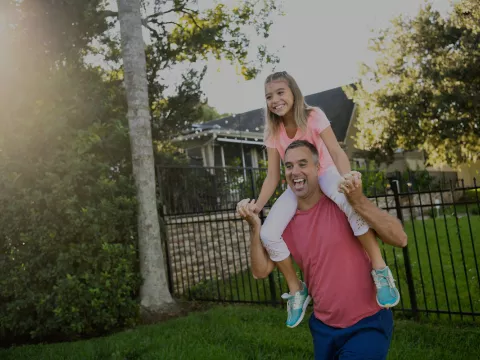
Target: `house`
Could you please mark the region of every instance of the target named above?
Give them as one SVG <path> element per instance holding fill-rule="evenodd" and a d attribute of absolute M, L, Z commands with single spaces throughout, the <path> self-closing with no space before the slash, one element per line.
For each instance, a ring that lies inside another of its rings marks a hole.
<path fill-rule="evenodd" d="M 245 167 L 258 167 L 262 160 L 266 160 L 266 153 L 263 143 L 264 119 L 264 109 L 256 109 L 247 112 L 200 124 L 194 125 L 191 130 L 182 134 L 174 139 L 175 143 L 184 149 L 192 164 L 207 167 L 221 167 L 232 165 L 236 162 Z M 331 122 L 333 130 L 341 145 L 345 145 L 348 131 L 354 112 L 354 103 L 348 99 L 341 88 L 337 88 L 306 96 L 305 100 L 310 105 L 322 108 Z"/>
<path fill-rule="evenodd" d="M 264 109 L 256 109 L 247 112 L 195 125 L 189 130 L 175 138 L 174 142 L 184 150 L 190 159 L 191 164 L 206 167 L 223 167 L 231 165 L 258 168 L 266 158 L 266 152 L 263 142 L 264 120 Z M 357 131 L 355 126 L 357 110 L 357 106 L 345 94 L 341 86 L 329 90 L 305 96 L 307 104 L 321 108 L 330 120 L 333 131 L 352 164 L 352 168 L 359 168 L 366 165 L 365 153 L 356 148 L 354 139 Z M 379 167 L 388 173 L 395 172 L 427 170 L 435 177 L 450 180 L 457 180 L 457 172 L 450 168 L 426 168 L 424 152 L 418 151 L 398 151 L 395 155 L 393 162 L 389 164 L 383 164 Z M 463 174 L 469 172 L 464 169 Z M 467 179 L 467 184 L 472 181 Z"/>

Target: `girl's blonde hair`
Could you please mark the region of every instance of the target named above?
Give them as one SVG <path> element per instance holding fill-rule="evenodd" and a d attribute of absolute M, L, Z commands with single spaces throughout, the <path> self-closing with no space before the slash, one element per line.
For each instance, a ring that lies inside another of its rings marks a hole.
<path fill-rule="evenodd" d="M 277 72 L 272 74 L 267 77 L 264 84 L 265 86 L 272 81 L 285 80 L 293 94 L 294 99 L 293 110 L 294 118 L 298 128 L 300 128 L 305 134 L 307 130 L 307 123 L 309 114 L 312 109 L 305 101 L 304 97 L 297 83 L 293 77 L 285 71 Z M 265 121 L 266 119 L 264 134 L 264 140 L 265 140 L 271 137 L 275 137 L 278 133 L 280 124 L 282 120 L 281 117 L 271 112 L 267 106 L 265 110 Z"/>

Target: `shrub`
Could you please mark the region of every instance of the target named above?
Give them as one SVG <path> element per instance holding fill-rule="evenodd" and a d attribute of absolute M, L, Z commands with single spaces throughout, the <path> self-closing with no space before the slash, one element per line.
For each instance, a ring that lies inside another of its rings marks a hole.
<path fill-rule="evenodd" d="M 92 130 L 72 139 L 71 147 L 59 152 L 49 160 L 38 161 L 27 166 L 0 155 L 0 286 L 0 336 L 9 342 L 96 335 L 134 324 L 138 317 L 137 293 L 140 283 L 136 251 L 137 236 L 136 225 L 136 208 L 133 181 L 128 173 L 119 167 L 113 167 L 98 157 L 94 148 L 101 140 Z"/>

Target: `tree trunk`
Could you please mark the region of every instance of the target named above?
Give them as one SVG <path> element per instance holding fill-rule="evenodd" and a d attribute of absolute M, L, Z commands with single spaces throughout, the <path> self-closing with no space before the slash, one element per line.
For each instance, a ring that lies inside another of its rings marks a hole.
<path fill-rule="evenodd" d="M 143 39 L 140 6 L 140 0 L 117 0 L 121 34 L 121 39 L 128 107 L 128 117 L 133 169 L 137 194 L 138 207 L 138 225 L 140 268 L 143 281 L 140 291 L 141 307 L 149 312 L 157 312 L 163 310 L 174 301 L 169 291 L 163 254 L 157 209 L 154 163 L 151 128 L 151 118 L 149 109 L 148 86 L 146 74 L 145 43 Z"/>

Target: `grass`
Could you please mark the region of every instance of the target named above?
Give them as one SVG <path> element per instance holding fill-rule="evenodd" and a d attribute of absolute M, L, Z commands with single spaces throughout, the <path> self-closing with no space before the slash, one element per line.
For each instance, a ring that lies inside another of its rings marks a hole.
<path fill-rule="evenodd" d="M 270 307 L 236 305 L 225 307 L 219 306 L 204 312 L 198 312 L 159 324 L 140 327 L 106 337 L 77 342 L 26 346 L 0 351 L 0 359 L 5 360 L 135 360 L 160 359 L 164 360 L 199 359 L 313 359 L 312 343 L 307 320 L 295 329 L 289 329 L 284 326 L 285 314 L 284 310 Z M 409 359 L 434 360 L 449 359 L 477 360 L 480 350 L 480 329 L 472 327 L 454 327 L 442 325 L 415 323 L 405 320 L 396 321 L 392 344 L 388 359 L 392 360 Z"/>
<path fill-rule="evenodd" d="M 422 221 L 410 221 L 405 223 L 405 229 L 408 235 L 409 241 L 408 251 L 410 259 L 413 280 L 418 307 L 424 310 L 435 310 L 461 312 L 473 312 L 480 313 L 480 283 L 479 279 L 480 247 L 480 216 L 470 216 L 457 219 L 456 217 L 429 219 Z M 401 250 L 385 247 L 386 260 L 394 271 L 398 286 L 401 290 L 402 300 L 400 307 L 411 307 L 406 278 L 405 261 Z"/>
<path fill-rule="evenodd" d="M 480 216 L 470 215 L 458 219 L 454 217 L 443 217 L 405 222 L 405 227 L 409 240 L 408 252 L 411 265 L 413 282 L 416 294 L 417 304 L 420 310 L 432 311 L 473 312 L 480 313 L 480 284 L 479 280 L 480 260 Z M 237 301 L 242 302 L 272 302 L 269 280 L 254 280 L 249 270 L 238 273 L 224 279 L 203 282 L 193 287 L 190 292 L 191 298 L 200 299 Z M 401 294 L 401 301 L 396 310 L 412 308 L 407 283 L 404 257 L 402 249 L 395 249 L 389 246 L 384 246 L 384 257 L 392 270 Z M 280 294 L 288 290 L 281 274 L 275 270 L 273 275 L 276 300 L 280 302 Z M 465 321 L 474 318 L 463 316 L 456 316 Z"/>

